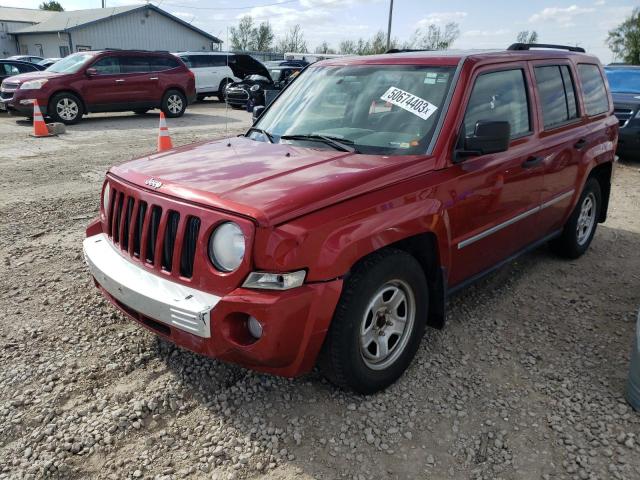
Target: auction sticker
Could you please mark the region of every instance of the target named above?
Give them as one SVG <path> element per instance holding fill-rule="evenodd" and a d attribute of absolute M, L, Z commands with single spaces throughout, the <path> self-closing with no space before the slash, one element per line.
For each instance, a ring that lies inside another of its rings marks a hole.
<path fill-rule="evenodd" d="M 384 101 L 388 102 L 408 111 L 425 120 L 435 113 L 438 107 L 437 107 L 426 100 L 415 95 L 395 87 L 390 87 L 380 98 Z"/>

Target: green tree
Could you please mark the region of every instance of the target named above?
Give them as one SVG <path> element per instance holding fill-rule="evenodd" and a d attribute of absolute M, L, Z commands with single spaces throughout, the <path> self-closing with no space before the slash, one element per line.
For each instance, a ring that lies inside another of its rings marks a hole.
<path fill-rule="evenodd" d="M 231 36 L 230 41 L 232 50 L 243 51 L 249 50 L 253 47 L 254 33 L 253 21 L 252 17 L 247 15 L 242 17 L 237 27 L 231 27 L 229 30 Z"/>
<path fill-rule="evenodd" d="M 626 63 L 636 65 L 640 65 L 640 8 L 635 8 L 631 14 L 624 22 L 614 29 L 608 32 L 607 43 L 610 49 L 614 54 L 616 59 L 620 59 Z"/>
<path fill-rule="evenodd" d="M 272 45 L 275 37 L 271 25 L 267 22 L 262 22 L 258 27 L 254 29 L 253 34 L 253 44 L 252 46 L 253 50 L 258 51 L 264 52 L 272 50 Z"/>
<path fill-rule="evenodd" d="M 517 42 L 520 43 L 538 43 L 538 33 L 534 30 L 530 31 L 526 30 L 524 31 L 520 31 L 517 35 Z"/>
<path fill-rule="evenodd" d="M 64 9 L 60 3 L 58 1 L 54 0 L 50 0 L 48 1 L 44 1 L 41 5 L 40 3 L 39 9 L 43 10 L 60 12 L 64 11 Z"/>
<path fill-rule="evenodd" d="M 416 48 L 428 50 L 445 50 L 449 48 L 459 36 L 460 32 L 458 23 L 450 22 L 444 26 L 444 29 L 434 24 L 430 24 L 422 29 L 418 29 L 414 34 L 413 39 L 411 43 L 413 48 Z"/>

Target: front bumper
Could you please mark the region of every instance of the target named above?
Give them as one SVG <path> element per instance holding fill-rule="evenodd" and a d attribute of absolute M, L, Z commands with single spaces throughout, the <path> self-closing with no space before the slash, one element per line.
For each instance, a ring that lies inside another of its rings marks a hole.
<path fill-rule="evenodd" d="M 617 154 L 623 157 L 630 155 L 640 155 L 640 120 L 634 120 L 632 124 L 631 122 L 624 127 L 619 129 L 618 136 Z"/>
<path fill-rule="evenodd" d="M 98 287 L 111 302 L 129 317 L 153 332 L 193 352 L 264 372 L 290 377 L 298 376 L 311 370 L 322 345 L 341 292 L 342 280 L 310 284 L 286 291 L 264 291 L 239 288 L 222 297 L 167 280 L 131 262 L 114 248 L 107 236 L 93 230 L 83 244 L 86 261 Z M 249 316 L 257 318 L 263 326 L 263 335 L 257 341 L 248 334 L 245 323 Z"/>
<path fill-rule="evenodd" d="M 33 117 L 33 99 L 37 100 L 39 105 L 40 110 L 43 115 L 47 114 L 48 95 L 41 90 L 18 90 L 10 92 L 13 96 L 9 97 L 9 92 L 3 91 L 0 99 L 0 103 L 2 103 L 1 111 L 6 111 L 11 114 L 21 116 Z"/>

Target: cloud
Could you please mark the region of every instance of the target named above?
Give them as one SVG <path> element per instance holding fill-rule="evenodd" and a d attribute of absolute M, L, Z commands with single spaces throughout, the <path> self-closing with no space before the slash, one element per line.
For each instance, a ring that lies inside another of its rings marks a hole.
<path fill-rule="evenodd" d="M 453 12 L 435 12 L 428 15 L 422 19 L 417 23 L 418 27 L 424 27 L 433 24 L 442 24 L 452 22 L 457 22 L 463 19 L 468 15 L 467 12 L 459 11 Z"/>
<path fill-rule="evenodd" d="M 467 37 L 484 37 L 501 36 L 512 33 L 510 29 L 499 29 L 497 30 L 469 30 L 462 33 L 462 36 Z"/>
<path fill-rule="evenodd" d="M 596 0 L 594 4 L 594 5 L 599 6 L 605 5 L 606 3 L 606 1 L 604 0 Z"/>
<path fill-rule="evenodd" d="M 237 16 L 238 19 L 246 15 L 250 15 L 257 23 L 269 21 L 277 33 L 286 30 L 292 26 L 299 24 L 303 26 L 308 25 L 316 25 L 324 23 L 328 21 L 333 17 L 327 9 L 317 8 L 302 10 L 277 5 L 253 7 L 249 12 L 242 13 Z"/>
<path fill-rule="evenodd" d="M 575 4 L 565 8 L 559 7 L 549 7 L 545 8 L 540 12 L 533 15 L 529 18 L 529 23 L 542 23 L 551 22 L 556 23 L 564 27 L 573 26 L 574 24 L 573 19 L 578 16 L 595 11 L 595 9 L 590 7 L 579 7 Z"/>

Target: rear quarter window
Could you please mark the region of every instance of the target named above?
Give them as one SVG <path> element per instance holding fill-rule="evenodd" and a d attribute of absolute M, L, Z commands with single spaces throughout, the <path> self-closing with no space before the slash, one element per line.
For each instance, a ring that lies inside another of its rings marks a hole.
<path fill-rule="evenodd" d="M 604 82 L 600 69 L 597 65 L 587 64 L 578 64 L 578 74 L 581 83 L 586 113 L 590 116 L 597 115 L 608 111 L 609 107 L 608 99 Z"/>

